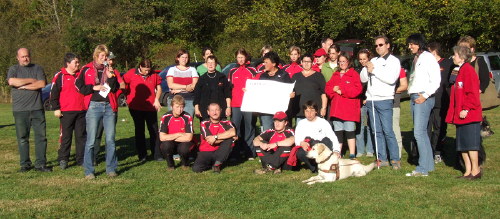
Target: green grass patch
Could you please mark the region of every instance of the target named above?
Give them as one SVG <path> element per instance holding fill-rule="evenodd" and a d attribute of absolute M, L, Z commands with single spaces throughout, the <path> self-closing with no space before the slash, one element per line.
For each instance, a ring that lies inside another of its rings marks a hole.
<path fill-rule="evenodd" d="M 63 171 L 57 167 L 58 132 L 59 122 L 51 112 L 46 112 L 48 144 L 47 159 L 55 171 L 51 173 L 39 173 L 34 171 L 19 173 L 19 161 L 13 116 L 10 104 L 0 104 L 0 218 L 27 218 L 31 217 L 52 218 L 204 218 L 346 218 L 350 217 L 363 218 L 439 217 L 452 218 L 457 217 L 498 218 L 500 186 L 499 148 L 500 136 L 500 109 L 493 109 L 485 112 L 496 134 L 484 140 L 488 158 L 484 168 L 483 180 L 469 181 L 454 179 L 461 173 L 454 168 L 455 157 L 454 146 L 455 127 L 448 125 L 448 136 L 445 147 L 447 152 L 445 156 L 446 162 L 436 165 L 436 170 L 426 178 L 404 177 L 405 173 L 416 168 L 407 162 L 407 152 L 403 152 L 402 171 L 386 169 L 375 170 L 365 177 L 348 179 L 336 182 L 309 186 L 299 182 L 313 175 L 304 169 L 297 172 L 286 171 L 280 175 L 255 175 L 251 172 L 260 166 L 259 161 L 249 161 L 239 165 L 226 167 L 219 176 L 210 172 L 198 174 L 185 170 L 166 171 L 164 162 L 149 161 L 143 164 L 138 162 L 134 145 L 133 122 L 126 107 L 120 108 L 116 137 L 119 160 L 119 177 L 111 179 L 104 174 L 105 165 L 102 161 L 96 169 L 98 179 L 91 181 L 84 180 L 83 169 L 70 161 L 70 168 Z M 412 124 L 407 100 L 402 105 L 401 126 L 405 146 L 409 144 Z M 361 161 L 366 164 L 372 160 L 364 156 Z M 32 146 L 32 160 L 35 153 Z M 105 154 L 100 153 L 101 161 Z M 197 133 L 199 125 L 195 125 Z"/>

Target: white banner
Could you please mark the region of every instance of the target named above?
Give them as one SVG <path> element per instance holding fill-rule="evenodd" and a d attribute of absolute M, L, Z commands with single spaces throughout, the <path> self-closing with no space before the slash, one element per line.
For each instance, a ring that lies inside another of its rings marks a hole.
<path fill-rule="evenodd" d="M 270 114 L 274 114 L 279 111 L 286 111 L 288 107 L 290 99 L 290 95 L 293 91 L 294 85 L 296 83 L 285 83 L 268 80 L 246 80 L 246 91 L 244 94 L 242 102 L 241 111 L 252 112 L 256 112 Z"/>

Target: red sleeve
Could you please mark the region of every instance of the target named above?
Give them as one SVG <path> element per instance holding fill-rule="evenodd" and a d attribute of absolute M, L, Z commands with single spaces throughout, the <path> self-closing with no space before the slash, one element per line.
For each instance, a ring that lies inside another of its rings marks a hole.
<path fill-rule="evenodd" d="M 332 99 L 336 92 L 333 91 L 333 89 L 335 85 L 334 80 L 335 76 L 333 74 L 332 76 L 328 82 L 326 83 L 325 90 L 326 95 L 331 99 Z"/>
<path fill-rule="evenodd" d="M 131 80 L 131 75 L 135 73 L 133 71 L 136 69 L 131 69 L 128 71 L 123 76 L 123 81 L 128 84 L 130 84 Z"/>
<path fill-rule="evenodd" d="M 351 80 L 349 84 L 342 84 L 341 82 L 340 89 L 342 94 L 341 95 L 347 98 L 352 98 L 350 99 L 356 98 L 360 95 L 363 89 L 361 83 L 359 74 L 353 69 L 352 68 L 349 70 L 351 75 L 352 75 Z"/>
<path fill-rule="evenodd" d="M 399 79 L 406 78 L 406 72 L 404 68 L 401 68 L 400 72 Z"/>
<path fill-rule="evenodd" d="M 464 92 L 464 101 L 462 101 L 462 104 L 461 109 L 469 110 L 474 109 L 476 109 L 478 102 L 480 94 L 479 95 L 480 85 L 479 78 L 477 74 L 474 70 L 473 68 L 467 68 L 465 73 L 464 76 L 464 86 L 463 84 Z"/>
<path fill-rule="evenodd" d="M 120 76 L 120 72 L 118 70 L 114 69 L 114 73 L 117 78 L 118 83 L 123 83 L 124 81 L 121 75 Z"/>
<path fill-rule="evenodd" d="M 156 76 L 156 85 L 160 85 L 162 81 L 160 80 L 162 80 L 159 74 L 155 74 Z"/>

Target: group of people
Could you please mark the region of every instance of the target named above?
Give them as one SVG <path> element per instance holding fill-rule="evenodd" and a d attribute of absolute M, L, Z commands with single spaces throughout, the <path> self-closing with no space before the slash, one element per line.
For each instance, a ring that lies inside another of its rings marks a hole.
<path fill-rule="evenodd" d="M 115 147 L 115 130 L 118 108 L 116 92 L 120 89 L 126 93 L 129 110 L 135 124 L 135 144 L 140 163 L 147 160 L 145 128 L 149 131 L 151 156 L 156 160 L 166 160 L 168 171 L 177 168 L 173 155 L 180 154 L 180 168 L 189 169 L 193 157 L 192 171 L 199 172 L 210 170 L 219 173 L 229 159 L 260 159 L 262 167 L 255 170 L 255 174 L 276 173 L 303 165 L 313 172 L 318 171 L 316 162 L 305 155 L 318 141 L 328 146 L 336 156 L 342 156 L 343 145 L 347 144 L 345 157 L 352 159 L 362 156 L 376 156 L 378 167 L 390 166 L 396 170 L 401 169 L 402 142 L 399 127 L 399 109 L 401 94 L 407 90 L 410 95 L 411 113 L 414 125 L 414 137 L 419 153 L 418 166 L 406 176 L 428 176 L 440 158 L 440 144 L 446 133 L 446 122 L 457 125 L 457 148 L 465 162 L 465 172 L 460 178 L 477 179 L 482 175 L 478 160 L 478 151 L 481 143 L 479 122 L 483 119 L 479 94 L 484 88 L 480 87 L 481 61 L 474 56 L 475 40 L 470 37 L 462 37 L 453 49 L 453 60 L 442 58 L 439 43 L 427 44 L 422 34 L 413 34 L 407 38 L 408 49 L 415 55 L 409 73 L 402 68 L 399 59 L 391 54 L 391 41 L 383 35 L 374 38 L 376 57 L 366 48 L 357 53 L 358 67 L 352 55 L 343 51 L 329 37 L 322 40 L 322 47 L 312 55 L 304 53 L 299 47 L 292 46 L 289 51 L 291 64 L 285 64 L 269 45 L 264 47 L 258 63 L 251 63 L 249 54 L 243 47 L 235 52 L 236 66 L 226 75 L 221 72 L 220 64 L 210 48 L 203 48 L 205 63 L 196 68 L 189 66 L 189 52 L 180 49 L 175 58 L 176 66 L 164 69 L 169 89 L 168 110 L 161 118 L 158 127 L 157 114 L 162 108 L 159 100 L 162 94 L 161 77 L 152 71 L 153 65 L 149 59 L 142 59 L 138 67 L 130 70 L 122 76 L 113 66 L 114 56 L 105 45 L 98 45 L 93 52 L 93 61 L 80 68 L 79 57 L 71 52 L 64 56 L 65 66 L 53 77 L 50 102 L 61 124 L 60 143 L 58 154 L 59 166 L 64 170 L 68 165 L 73 131 L 76 139 L 76 163 L 83 166 L 86 179 L 94 179 L 97 154 L 103 130 L 106 136 L 106 172 L 109 177 L 117 176 L 117 157 Z M 18 64 L 9 68 L 8 81 L 12 88 L 13 110 L 23 173 L 31 169 L 28 141 L 30 126 L 34 127 L 36 155 L 35 170 L 48 172 L 52 170 L 46 163 L 45 118 L 39 90 L 46 84 L 43 68 L 31 63 L 29 50 L 22 48 L 17 51 Z M 242 111 L 242 104 L 248 79 L 295 83 L 287 110 L 270 114 Z M 200 118 L 200 137 L 194 135 L 193 116 Z M 256 121 L 259 117 L 261 133 L 256 136 Z"/>

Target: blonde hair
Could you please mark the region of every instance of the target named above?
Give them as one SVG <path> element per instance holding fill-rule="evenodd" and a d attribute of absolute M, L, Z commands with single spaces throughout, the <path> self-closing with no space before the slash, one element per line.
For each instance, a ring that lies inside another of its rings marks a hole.
<path fill-rule="evenodd" d="M 97 45 L 94 51 L 93 55 L 93 59 L 96 60 L 97 60 L 98 57 L 100 53 L 104 52 L 107 55 L 105 56 L 109 55 L 109 51 L 107 46 L 103 44 L 98 44 L 100 45 Z"/>
<path fill-rule="evenodd" d="M 185 106 L 185 99 L 180 95 L 176 95 L 172 98 L 171 103 L 172 108 L 174 105 L 175 104 L 181 105 Z"/>
<path fill-rule="evenodd" d="M 476 42 L 474 38 L 470 36 L 463 36 L 458 40 L 457 45 L 459 45 L 463 43 L 467 43 L 468 44 L 470 48 L 476 48 Z"/>
<path fill-rule="evenodd" d="M 291 46 L 289 49 L 289 53 L 290 55 L 293 51 L 297 51 L 297 52 L 300 56 L 301 52 L 301 49 L 299 47 L 295 46 Z"/>

